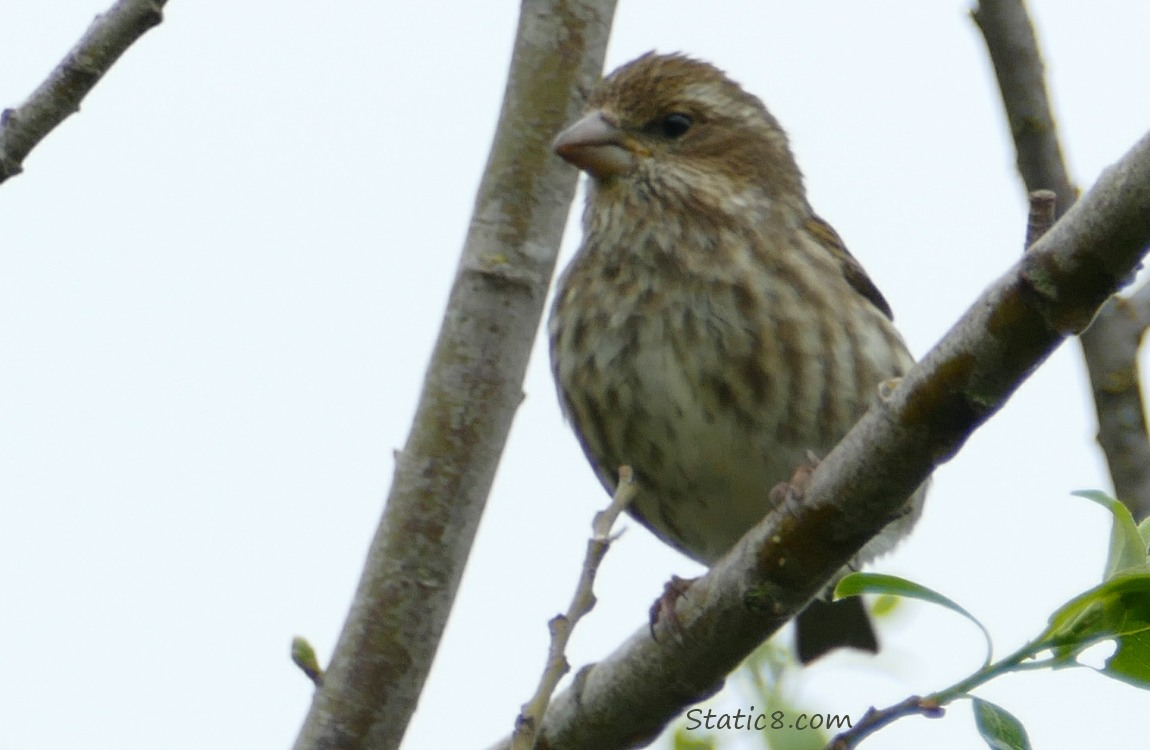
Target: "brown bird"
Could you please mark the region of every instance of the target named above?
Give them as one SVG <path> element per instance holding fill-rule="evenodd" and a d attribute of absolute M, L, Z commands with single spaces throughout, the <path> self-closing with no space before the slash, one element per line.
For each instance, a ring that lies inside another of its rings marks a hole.
<path fill-rule="evenodd" d="M 698 562 L 712 564 L 771 509 L 771 491 L 814 455 L 827 454 L 876 399 L 880 382 L 902 375 L 914 362 L 894 325 L 889 305 L 833 229 L 812 211 L 785 133 L 763 103 L 710 64 L 683 56 L 648 53 L 610 74 L 592 95 L 585 116 L 557 137 L 556 154 L 589 174 L 582 245 L 559 281 L 550 323 L 550 350 L 561 404 L 603 486 L 613 493 L 620 465 L 632 466 L 640 490 L 629 512 L 662 540 Z M 829 604 L 815 600 L 798 619 L 798 653 L 805 663 L 840 645 L 877 651 L 877 643 L 859 598 Z M 887 550 L 918 520 L 926 486 L 908 501 L 906 511 L 859 555 L 860 564 Z"/>

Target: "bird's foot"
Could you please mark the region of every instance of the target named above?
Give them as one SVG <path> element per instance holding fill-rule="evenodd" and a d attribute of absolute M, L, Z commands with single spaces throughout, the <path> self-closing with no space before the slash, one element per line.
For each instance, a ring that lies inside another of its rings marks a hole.
<path fill-rule="evenodd" d="M 807 451 L 806 461 L 797 467 L 788 481 L 780 482 L 769 491 L 769 498 L 774 507 L 786 501 L 797 502 L 802 500 L 809 485 L 814 472 L 821 462 L 821 458 L 811 451 Z"/>
<path fill-rule="evenodd" d="M 683 628 L 675 608 L 678 600 L 683 597 L 694 582 L 695 578 L 687 579 L 676 576 L 672 576 L 670 580 L 665 584 L 663 593 L 651 606 L 649 613 L 649 626 L 652 640 L 659 641 L 656 628 L 662 622 L 678 641 L 682 639 Z"/>

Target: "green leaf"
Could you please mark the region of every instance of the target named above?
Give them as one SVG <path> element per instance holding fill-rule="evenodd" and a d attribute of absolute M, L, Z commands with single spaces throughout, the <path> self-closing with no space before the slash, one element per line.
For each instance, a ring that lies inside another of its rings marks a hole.
<path fill-rule="evenodd" d="M 715 737 L 708 734 L 688 731 L 685 726 L 681 725 L 675 729 L 672 741 L 672 746 L 673 750 L 715 750 L 717 743 Z"/>
<path fill-rule="evenodd" d="M 979 698 L 972 698 L 976 725 L 981 736 L 993 750 L 1030 750 L 1031 745 L 1024 727 L 1016 717 L 998 705 Z"/>
<path fill-rule="evenodd" d="M 866 594 L 883 594 L 920 600 L 942 606 L 959 614 L 975 624 L 982 633 L 987 645 L 987 652 L 983 667 L 990 664 L 992 656 L 992 645 L 989 633 L 982 623 L 964 608 L 949 598 L 929 588 L 897 576 L 872 573 L 852 573 L 839 581 L 834 592 L 836 598 Z"/>
<path fill-rule="evenodd" d="M 1105 667 L 1100 671 L 1111 677 L 1143 689 L 1150 689 L 1150 632 L 1144 631 L 1118 639 L 1118 649 L 1107 661 Z"/>
<path fill-rule="evenodd" d="M 1092 501 L 1108 509 L 1114 517 L 1107 562 L 1103 580 L 1109 580 L 1122 573 L 1135 571 L 1150 572 L 1150 563 L 1147 556 L 1147 546 L 1150 542 L 1150 525 L 1144 524 L 1144 529 L 1136 525 L 1128 509 L 1119 501 L 1102 492 L 1094 490 L 1083 490 L 1072 494 Z"/>
<path fill-rule="evenodd" d="M 898 608 L 901 603 L 901 599 L 896 596 L 888 594 L 882 594 L 877 597 L 870 606 L 870 611 L 873 616 L 880 619 L 889 616 Z"/>
<path fill-rule="evenodd" d="M 1150 547 L 1150 517 L 1146 517 L 1138 526 L 1138 530 L 1143 542 L 1144 547 Z"/>
<path fill-rule="evenodd" d="M 1117 642 L 1117 649 L 1101 670 L 1107 676 L 1150 690 L 1150 573 L 1125 573 L 1115 577 L 1071 600 L 1052 615 L 1047 630 L 1039 639 L 1048 644 L 1058 660 L 1068 664 L 1075 663 L 1079 653 L 1094 643 L 1112 639 Z"/>
<path fill-rule="evenodd" d="M 1042 639 L 1062 646 L 1061 641 L 1091 643 L 1111 637 L 1136 634 L 1150 628 L 1150 573 L 1131 573 L 1116 577 L 1072 599 L 1051 615 L 1048 628 Z"/>

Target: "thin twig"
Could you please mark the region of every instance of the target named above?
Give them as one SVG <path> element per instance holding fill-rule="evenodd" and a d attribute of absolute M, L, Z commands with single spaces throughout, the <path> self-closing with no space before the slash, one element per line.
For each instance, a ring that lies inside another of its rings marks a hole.
<path fill-rule="evenodd" d="M 969 699 L 973 690 L 1001 676 L 1012 672 L 1054 668 L 1061 663 L 1056 659 L 1046 659 L 1035 661 L 1035 654 L 1050 648 L 1051 643 L 1040 637 L 1025 644 L 1009 655 L 994 663 L 987 663 L 974 673 L 941 690 L 924 697 L 912 696 L 893 706 L 881 710 L 871 708 L 855 726 L 834 738 L 827 746 L 827 750 L 850 750 L 876 731 L 900 718 L 913 715 L 922 715 L 933 719 L 944 715 L 946 706 L 959 699 Z"/>
<path fill-rule="evenodd" d="M 1064 215 L 1077 198 L 1077 191 L 1068 176 L 1047 91 L 1044 68 L 1034 30 L 1022 0 L 981 0 L 971 15 L 984 37 L 995 71 L 1005 111 L 1016 148 L 1018 169 L 1028 190 L 1049 189 L 1057 194 L 1057 216 Z"/>
<path fill-rule="evenodd" d="M 632 501 L 636 493 L 633 474 L 630 466 L 622 466 L 619 471 L 619 481 L 610 505 L 604 510 L 596 514 L 592 523 L 593 535 L 588 541 L 582 571 L 571 602 L 566 612 L 553 618 L 548 623 L 551 638 L 547 660 L 542 677 L 534 695 L 522 706 L 511 741 L 512 750 L 531 750 L 535 745 L 538 729 L 558 682 L 569 670 L 566 650 L 573 628 L 595 605 L 596 599 L 593 593 L 594 581 L 601 562 L 617 535 L 612 535 L 612 529 L 618 517 Z"/>
<path fill-rule="evenodd" d="M 162 21 L 162 10 L 167 0 L 118 0 L 108 11 L 97 16 L 79 42 L 72 48 L 41 85 L 18 107 L 4 110 L 0 115 L 0 182 L 21 173 L 26 156 L 45 136 L 71 114 L 79 111 L 81 101 L 127 49 L 145 33 Z"/>
<path fill-rule="evenodd" d="M 897 704 L 884 709 L 870 708 L 854 727 L 834 737 L 827 745 L 825 750 L 850 750 L 856 747 L 867 737 L 900 718 L 915 715 L 920 715 L 930 718 L 941 718 L 945 713 L 945 709 L 929 697 L 912 696 Z"/>

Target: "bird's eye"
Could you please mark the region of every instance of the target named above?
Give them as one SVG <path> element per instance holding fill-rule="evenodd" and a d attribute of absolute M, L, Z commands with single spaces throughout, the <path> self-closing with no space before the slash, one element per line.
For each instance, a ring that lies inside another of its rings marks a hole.
<path fill-rule="evenodd" d="M 658 124 L 659 132 L 664 136 L 670 139 L 676 139 L 683 135 L 693 124 L 692 118 L 688 115 L 683 113 L 671 113 L 664 117 Z"/>

